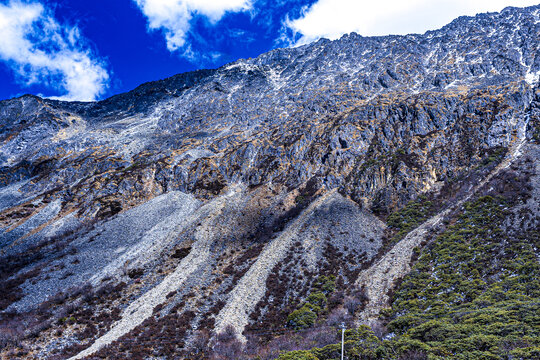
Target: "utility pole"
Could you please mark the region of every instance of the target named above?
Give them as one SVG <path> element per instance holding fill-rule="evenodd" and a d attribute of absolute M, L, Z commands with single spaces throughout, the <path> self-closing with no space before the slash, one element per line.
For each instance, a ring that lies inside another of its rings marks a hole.
<path fill-rule="evenodd" d="M 344 338 L 345 324 L 343 323 L 341 324 L 342 334 L 342 339 L 341 356 L 341 360 L 344 360 Z"/>

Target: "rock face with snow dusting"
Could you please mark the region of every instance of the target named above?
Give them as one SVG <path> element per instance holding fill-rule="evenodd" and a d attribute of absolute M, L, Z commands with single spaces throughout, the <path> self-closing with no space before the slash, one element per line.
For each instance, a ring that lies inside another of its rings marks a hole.
<path fill-rule="evenodd" d="M 297 48 L 273 50 L 254 59 L 241 60 L 214 70 L 201 70 L 142 85 L 135 90 L 95 103 L 60 102 L 28 95 L 0 102 L 0 279 L 5 295 L 0 301 L 0 326 L 23 334 L 0 345 L 5 358 L 145 358 L 205 357 L 197 349 L 208 332 L 215 348 L 220 346 L 210 332 L 232 328 L 239 334 L 292 326 L 290 315 L 327 281 L 351 295 L 362 288 L 363 271 L 375 265 L 394 244 L 420 223 L 395 224 L 392 219 L 419 197 L 435 205 L 417 216 L 423 221 L 465 198 L 475 185 L 491 173 L 499 162 L 513 160 L 532 152 L 539 138 L 540 6 L 457 18 L 444 28 L 421 35 L 365 37 L 352 33 L 334 41 L 323 40 Z M 329 297 L 327 313 L 344 305 Z M 417 239 L 414 245 L 425 246 L 428 240 Z M 377 304 L 376 312 L 389 304 Z"/>

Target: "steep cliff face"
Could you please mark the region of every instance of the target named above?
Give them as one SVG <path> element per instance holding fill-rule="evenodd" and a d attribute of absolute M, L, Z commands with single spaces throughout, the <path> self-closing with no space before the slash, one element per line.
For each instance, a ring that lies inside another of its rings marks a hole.
<path fill-rule="evenodd" d="M 508 146 L 532 99 L 531 85 L 537 83 L 540 63 L 537 58 L 538 12 L 532 8 L 526 11 L 508 9 L 500 14 L 481 15 L 475 18 L 461 18 L 440 30 L 421 35 L 366 38 L 352 33 L 333 43 L 325 40 L 296 49 L 279 49 L 252 60 L 242 60 L 214 71 L 201 71 L 143 85 L 135 90 L 97 103 L 84 104 L 55 102 L 27 96 L 2 103 L 0 113 L 4 120 L 2 155 L 6 184 L 18 179 L 41 175 L 41 179 L 27 190 L 34 193 L 74 184 L 86 177 L 106 173 L 99 178 L 106 184 L 125 180 L 127 193 L 134 191 L 132 182 L 126 181 L 123 170 L 131 167 L 137 170 L 131 177 L 143 176 L 152 183 L 154 192 L 141 194 L 142 198 L 175 189 L 209 198 L 235 182 L 257 185 L 273 181 L 295 188 L 315 175 L 327 189 L 348 187 L 347 193 L 370 204 L 377 194 L 386 206 L 396 206 L 429 187 L 438 179 L 444 179 L 473 164 L 489 149 L 498 146 Z M 78 206 L 88 207 L 98 197 L 111 194 L 105 190 L 88 193 L 84 199 L 75 199 Z M 376 158 L 393 155 L 397 151 L 394 167 L 371 169 Z M 368 183 L 369 188 L 350 184 L 349 178 L 363 184 Z M 456 154 L 443 154 L 450 143 Z M 369 175 L 357 174 L 362 166 L 367 167 Z M 80 185 L 92 185 L 92 177 Z"/>
<path fill-rule="evenodd" d="M 463 203 L 480 190 L 476 183 L 501 176 L 502 168 L 523 157 L 524 146 L 531 155 L 538 140 L 540 6 L 457 19 L 440 30 L 418 35 L 367 38 L 353 33 L 335 41 L 322 40 L 304 47 L 274 50 L 255 59 L 241 60 L 214 70 L 201 70 L 142 85 L 131 92 L 94 103 L 68 103 L 27 96 L 0 102 L 0 231 L 1 281 L 6 293 L 0 304 L 3 328 L 12 329 L 25 320 L 25 340 L 15 328 L 3 354 L 9 358 L 59 358 L 91 356 L 149 357 L 202 356 L 194 347 L 204 341 L 206 331 L 224 331 L 230 326 L 245 337 L 262 329 L 299 328 L 293 313 L 323 319 L 342 308 L 344 295 L 352 299 L 359 289 L 369 287 L 358 301 L 367 310 L 360 318 L 372 320 L 393 297 L 369 294 L 377 289 L 386 292 L 411 268 L 409 264 L 428 240 L 406 234 L 425 221 Z M 298 307 L 312 296 L 325 299 L 318 310 Z M 397 243 L 406 255 L 394 259 L 388 251 Z M 409 208 L 418 197 L 430 199 L 430 206 Z M 386 276 L 376 270 L 402 262 L 400 269 L 390 267 Z M 533 226 L 538 226 L 538 208 L 531 207 Z M 435 221 L 426 223 L 418 234 L 436 227 Z M 346 295 L 330 290 L 337 285 Z M 214 349 L 222 345 L 213 337 Z"/>

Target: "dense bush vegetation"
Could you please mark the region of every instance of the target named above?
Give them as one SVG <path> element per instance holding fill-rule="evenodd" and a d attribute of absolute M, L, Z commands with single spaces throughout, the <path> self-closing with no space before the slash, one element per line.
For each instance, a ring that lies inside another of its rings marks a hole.
<path fill-rule="evenodd" d="M 357 329 L 345 331 L 345 337 L 344 348 L 348 359 L 379 359 L 386 354 L 386 350 L 381 340 L 375 336 L 372 330 L 366 326 L 361 326 Z M 341 344 L 332 344 L 319 348 L 315 348 L 308 351 L 302 350 L 283 353 L 278 357 L 278 360 L 307 360 L 330 359 L 339 359 L 341 355 Z"/>
<path fill-rule="evenodd" d="M 504 227 L 505 219 L 510 215 L 507 209 L 509 205 L 507 198 L 486 196 L 466 204 L 463 212 L 449 228 L 420 257 L 417 264 L 396 293 L 388 326 L 389 330 L 401 336 L 396 343 L 400 349 L 412 347 L 420 348 L 435 357 L 444 357 L 486 359 L 513 358 L 535 358 L 540 346 L 540 267 L 536 252 L 540 244 L 540 235 L 535 230 L 514 234 Z"/>
<path fill-rule="evenodd" d="M 310 293 L 305 302 L 297 309 L 290 314 L 287 319 L 287 326 L 297 329 L 303 329 L 308 328 L 314 325 L 318 316 L 326 310 L 327 303 L 328 301 L 327 296 L 333 292 L 335 288 L 335 276 L 320 276 L 314 284 L 314 291 Z"/>
<path fill-rule="evenodd" d="M 540 359 L 540 266 L 539 262 L 540 234 L 537 227 L 519 227 L 520 219 L 529 217 L 526 210 L 516 211 L 517 207 L 527 196 L 527 181 L 519 174 L 507 172 L 497 182 L 490 185 L 494 192 L 469 202 L 449 222 L 446 230 L 421 252 L 410 274 L 405 277 L 394 293 L 392 307 L 383 312 L 389 333 L 382 341 L 368 328 L 347 331 L 345 348 L 348 359 Z M 405 209 L 388 219 L 391 226 L 409 230 L 420 223 L 429 211 L 429 202 L 409 203 Z M 281 354 L 280 360 L 334 359 L 340 357 L 340 344 Z"/>
<path fill-rule="evenodd" d="M 392 239 L 390 243 L 395 243 L 405 236 L 405 235 L 425 221 L 434 211 L 434 205 L 432 201 L 429 201 L 425 195 L 421 195 L 417 200 L 411 201 L 402 209 L 389 215 L 387 219 L 387 224 L 397 232 Z"/>

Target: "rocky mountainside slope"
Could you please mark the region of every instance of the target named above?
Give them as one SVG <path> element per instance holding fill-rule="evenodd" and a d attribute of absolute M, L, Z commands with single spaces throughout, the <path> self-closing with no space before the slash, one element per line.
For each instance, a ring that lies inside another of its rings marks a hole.
<path fill-rule="evenodd" d="M 441 29 L 421 35 L 364 37 L 353 33 L 335 41 L 322 40 L 299 48 L 273 50 L 254 59 L 241 60 L 214 70 L 201 70 L 142 85 L 130 92 L 92 103 L 61 102 L 28 95 L 0 103 L 0 357 L 8 359 L 203 359 L 336 359 L 336 325 L 346 322 L 348 356 L 362 359 L 495 358 L 534 359 L 540 352 L 539 190 L 540 90 L 540 6 L 459 18 Z"/>

